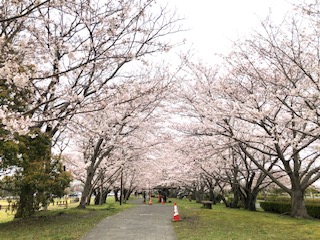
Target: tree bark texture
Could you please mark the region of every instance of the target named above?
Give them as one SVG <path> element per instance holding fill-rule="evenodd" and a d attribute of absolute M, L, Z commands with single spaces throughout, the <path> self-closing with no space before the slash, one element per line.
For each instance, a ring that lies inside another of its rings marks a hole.
<path fill-rule="evenodd" d="M 33 215 L 35 211 L 34 206 L 34 192 L 30 187 L 29 185 L 25 185 L 21 187 L 21 192 L 17 211 L 15 215 L 15 218 L 25 218 L 29 217 Z"/>

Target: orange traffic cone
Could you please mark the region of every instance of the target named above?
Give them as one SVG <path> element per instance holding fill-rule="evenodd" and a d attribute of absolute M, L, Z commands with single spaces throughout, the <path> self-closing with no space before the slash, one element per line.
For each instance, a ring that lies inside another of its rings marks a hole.
<path fill-rule="evenodd" d="M 152 205 L 152 198 L 150 196 L 149 205 Z"/>
<path fill-rule="evenodd" d="M 178 212 L 178 208 L 176 204 L 176 201 L 174 204 L 174 215 L 172 220 L 175 221 L 180 221 L 179 213 Z"/>

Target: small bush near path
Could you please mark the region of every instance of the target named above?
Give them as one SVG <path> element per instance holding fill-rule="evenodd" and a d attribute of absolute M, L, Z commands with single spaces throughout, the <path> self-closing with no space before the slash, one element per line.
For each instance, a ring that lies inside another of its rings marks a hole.
<path fill-rule="evenodd" d="M 101 220 L 106 217 L 133 206 L 129 204 L 125 204 L 121 206 L 117 203 L 109 203 L 101 206 L 90 206 L 85 209 L 78 209 L 74 207 L 71 207 L 67 209 L 63 208 L 47 211 L 38 212 L 34 217 L 26 220 L 19 219 L 3 223 L 0 223 L 0 240 L 13 240 L 11 239 L 20 240 L 43 240 L 52 239 L 56 240 L 60 239 L 69 240 L 73 240 L 78 239 L 91 229 Z"/>
<path fill-rule="evenodd" d="M 178 240 L 209 240 L 213 239 L 218 240 L 243 240 L 284 240 L 316 240 L 320 239 L 320 220 L 313 220 L 297 219 L 286 216 L 260 211 L 252 212 L 241 209 L 230 209 L 221 204 L 213 205 L 211 209 L 204 209 L 201 204 L 184 200 L 177 200 L 177 204 L 181 221 L 173 223 L 175 228 Z"/>

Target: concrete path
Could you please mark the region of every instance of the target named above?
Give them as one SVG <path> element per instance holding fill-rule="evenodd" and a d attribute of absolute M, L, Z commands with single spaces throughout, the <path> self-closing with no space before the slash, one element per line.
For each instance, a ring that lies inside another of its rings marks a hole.
<path fill-rule="evenodd" d="M 80 240 L 104 240 L 102 239 L 111 240 L 176 240 L 176 236 L 173 228 L 172 221 L 174 209 L 172 205 L 162 205 L 157 203 L 152 205 L 144 204 L 142 203 L 142 199 L 138 199 L 133 202 L 138 204 L 137 206 L 129 209 L 105 219 L 99 223 Z"/>

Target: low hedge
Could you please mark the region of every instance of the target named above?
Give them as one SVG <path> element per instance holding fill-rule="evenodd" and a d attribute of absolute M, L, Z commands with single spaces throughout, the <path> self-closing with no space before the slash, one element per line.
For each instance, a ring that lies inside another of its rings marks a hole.
<path fill-rule="evenodd" d="M 290 213 L 291 211 L 291 205 L 290 203 L 282 202 L 260 202 L 260 204 L 261 208 L 265 211 L 277 213 L 281 214 Z M 320 220 L 320 206 L 317 204 L 308 204 L 307 206 L 306 204 L 307 211 L 310 216 L 315 218 L 319 218 Z"/>
<path fill-rule="evenodd" d="M 283 196 L 271 195 L 266 196 L 268 197 L 261 196 L 257 198 L 258 200 L 270 202 L 290 202 L 291 199 L 290 196 Z"/>
<path fill-rule="evenodd" d="M 312 199 L 314 198 L 305 198 L 305 200 L 304 200 L 306 205 L 320 205 L 320 199 L 318 198 Z"/>
<path fill-rule="evenodd" d="M 320 219 L 320 206 L 318 205 L 306 205 L 307 211 L 309 215 L 315 218 L 316 218 Z"/>
<path fill-rule="evenodd" d="M 264 211 L 277 213 L 281 214 L 286 213 L 290 213 L 291 211 L 291 207 L 290 203 L 284 202 L 260 202 L 260 206 Z"/>

